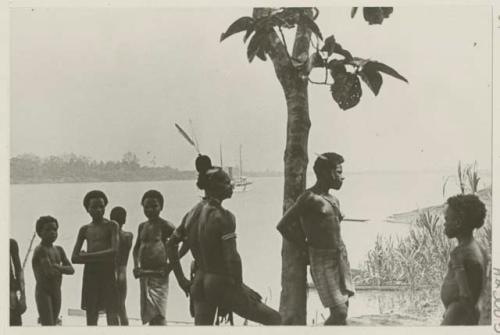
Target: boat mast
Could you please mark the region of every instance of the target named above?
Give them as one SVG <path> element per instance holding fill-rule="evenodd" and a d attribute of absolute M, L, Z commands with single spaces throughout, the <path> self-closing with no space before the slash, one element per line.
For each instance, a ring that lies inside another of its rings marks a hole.
<path fill-rule="evenodd" d="M 241 179 L 243 175 L 242 157 L 242 145 L 240 144 L 239 152 L 240 166 L 239 170 L 240 178 Z"/>
<path fill-rule="evenodd" d="M 223 167 L 223 163 L 222 150 L 222 146 L 220 143 L 219 147 L 220 159 L 220 165 L 222 169 Z"/>

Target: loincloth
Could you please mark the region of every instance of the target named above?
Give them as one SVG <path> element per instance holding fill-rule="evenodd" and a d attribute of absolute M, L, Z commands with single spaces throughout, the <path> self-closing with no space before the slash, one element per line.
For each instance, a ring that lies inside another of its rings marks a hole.
<path fill-rule="evenodd" d="M 309 247 L 309 252 L 310 270 L 312 278 L 321 301 L 324 307 L 331 308 L 347 302 L 349 297 L 354 295 L 355 290 L 353 285 L 350 271 L 350 267 L 345 247 L 342 246 L 334 249 L 318 249 Z"/>
<path fill-rule="evenodd" d="M 115 267 L 113 263 L 104 262 L 102 263 L 85 264 L 84 268 L 82 290 L 82 297 L 81 308 L 86 311 L 89 306 L 96 306 L 99 311 L 115 312 L 118 310 L 119 296 Z"/>
<path fill-rule="evenodd" d="M 140 278 L 140 292 L 141 314 L 141 318 L 144 325 L 149 322 L 156 316 L 160 315 L 166 318 L 166 313 L 168 293 L 168 282 L 169 284 L 168 276 L 163 277 L 157 276 L 145 276 Z"/>

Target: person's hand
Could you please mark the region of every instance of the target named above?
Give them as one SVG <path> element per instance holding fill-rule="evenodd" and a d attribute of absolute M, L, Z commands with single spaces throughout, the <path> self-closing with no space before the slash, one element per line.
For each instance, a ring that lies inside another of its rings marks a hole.
<path fill-rule="evenodd" d="M 133 270 L 133 274 L 136 279 L 140 277 L 141 276 L 141 272 L 142 272 L 140 268 L 134 268 Z"/>
<path fill-rule="evenodd" d="M 186 295 L 187 296 L 189 296 L 190 292 L 191 283 L 188 279 L 184 277 L 183 279 L 179 281 L 179 285 Z"/>
<path fill-rule="evenodd" d="M 18 310 L 20 314 L 22 314 L 27 310 L 26 299 L 25 293 L 22 290 L 20 296 L 20 297 L 18 305 Z"/>
<path fill-rule="evenodd" d="M 306 264 L 309 264 L 309 253 L 308 248 L 306 243 L 304 243 L 304 244 L 300 246 L 300 253 L 302 257 L 304 257 Z"/>

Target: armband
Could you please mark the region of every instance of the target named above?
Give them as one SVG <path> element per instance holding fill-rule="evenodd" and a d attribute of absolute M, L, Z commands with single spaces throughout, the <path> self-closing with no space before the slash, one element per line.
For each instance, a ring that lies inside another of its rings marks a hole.
<path fill-rule="evenodd" d="M 236 238 L 236 234 L 237 233 L 234 232 L 226 234 L 221 237 L 222 240 L 228 240 L 234 238 Z"/>

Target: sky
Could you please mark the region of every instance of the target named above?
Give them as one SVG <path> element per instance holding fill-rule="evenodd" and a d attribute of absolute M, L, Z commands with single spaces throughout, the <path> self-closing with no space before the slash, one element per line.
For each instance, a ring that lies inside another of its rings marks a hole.
<path fill-rule="evenodd" d="M 181 169 L 193 169 L 195 153 L 173 127 L 176 122 L 195 133 L 202 151 L 218 160 L 221 145 L 225 164 L 237 164 L 239 145 L 243 148 L 244 169 L 253 171 L 282 170 L 286 127 L 286 108 L 284 96 L 270 61 L 248 63 L 242 36 L 236 35 L 220 43 L 220 35 L 237 17 L 251 15 L 250 8 L 11 8 L 11 97 L 11 156 L 28 153 L 44 156 L 74 153 L 98 160 L 120 160 L 126 151 L 135 152 L 143 164 L 167 165 Z M 491 163 L 491 11 L 487 6 L 397 6 L 391 16 L 380 26 L 369 26 L 359 13 L 351 20 L 349 7 L 321 7 L 317 22 L 324 36 L 334 34 L 337 41 L 355 56 L 381 61 L 395 68 L 409 80 L 409 85 L 387 75 L 377 98 L 364 86 L 360 105 L 343 112 L 332 100 L 328 86 L 309 85 L 309 105 L 312 124 L 309 141 L 310 162 L 315 159 L 314 153 L 336 151 L 345 157 L 344 171 L 397 170 L 432 170 L 455 169 L 458 161 L 477 162 L 480 168 L 488 169 Z M 292 35 L 288 35 L 288 44 L 292 45 Z"/>

